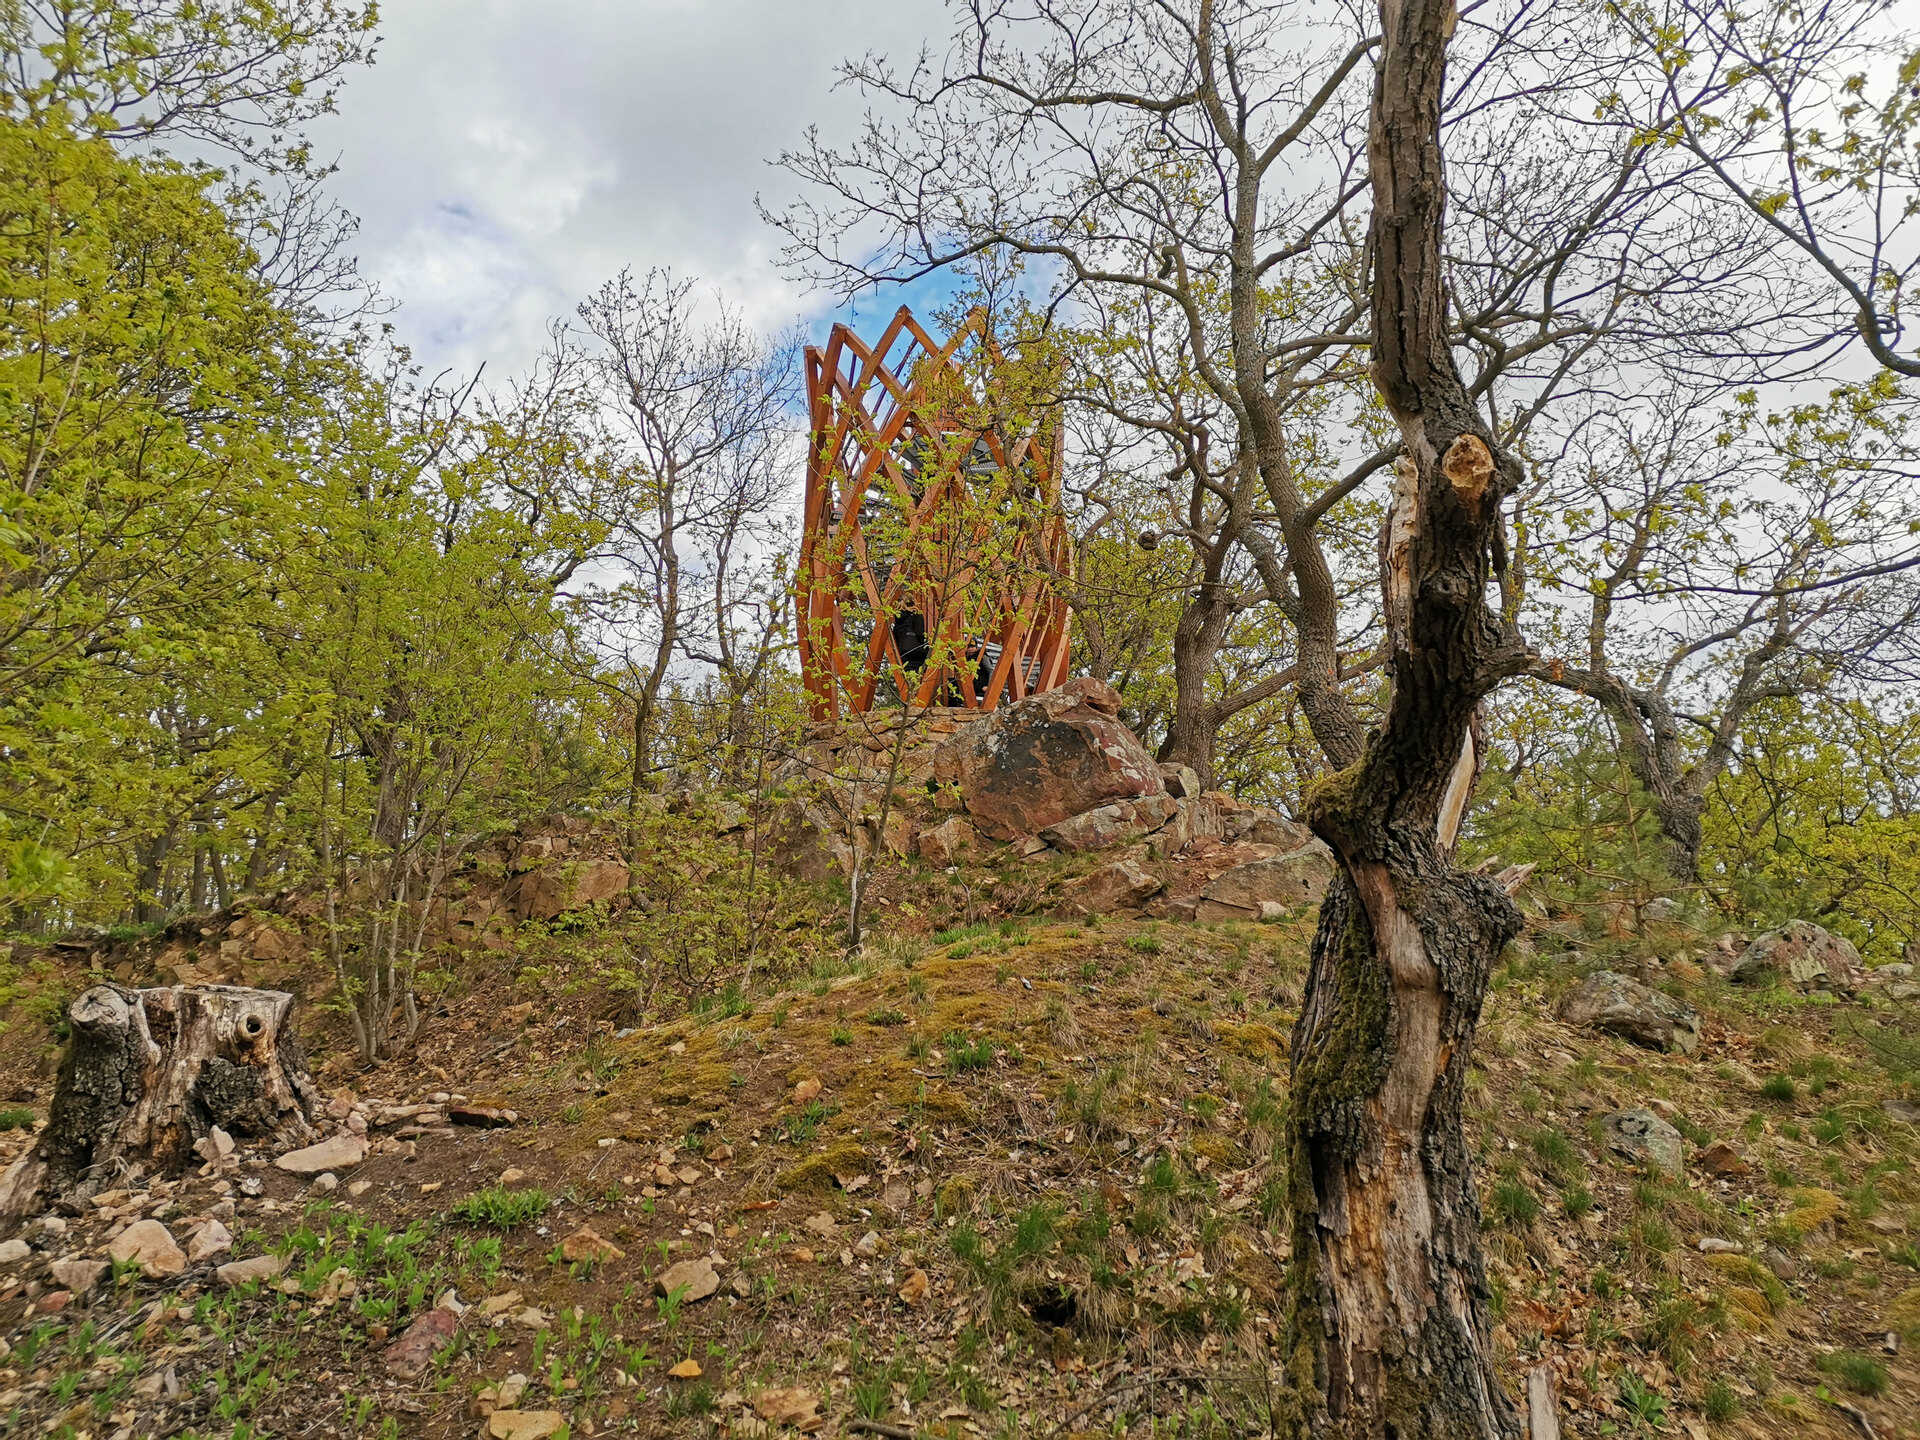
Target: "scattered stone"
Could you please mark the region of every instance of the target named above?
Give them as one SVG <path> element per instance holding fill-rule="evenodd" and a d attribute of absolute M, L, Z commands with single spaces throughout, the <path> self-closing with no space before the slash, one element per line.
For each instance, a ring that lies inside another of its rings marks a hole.
<path fill-rule="evenodd" d="M 382 1355 L 389 1373 L 405 1380 L 417 1379 L 431 1364 L 435 1353 L 453 1339 L 458 1327 L 458 1315 L 449 1307 L 437 1305 L 416 1318 L 398 1340 L 389 1345 Z"/>
<path fill-rule="evenodd" d="M 1890 1096 L 1882 1098 L 1881 1105 L 1884 1112 L 1896 1122 L 1910 1126 L 1920 1126 L 1920 1106 L 1901 1097 Z"/>
<path fill-rule="evenodd" d="M 314 1176 L 330 1170 L 351 1169 L 364 1161 L 368 1145 L 364 1138 L 350 1134 L 340 1134 L 318 1143 L 280 1156 L 274 1163 L 279 1169 L 296 1175 Z"/>
<path fill-rule="evenodd" d="M 821 1428 L 826 1421 L 818 1413 L 820 1399 L 804 1387 L 786 1387 L 763 1390 L 754 1396 L 751 1403 L 761 1419 L 772 1425 L 793 1425 L 806 1433 Z"/>
<path fill-rule="evenodd" d="M 351 1198 L 359 1198 L 372 1188 L 372 1182 L 367 1180 L 358 1180 L 348 1184 L 348 1192 Z"/>
<path fill-rule="evenodd" d="M 483 1318 L 491 1318 L 502 1314 L 520 1305 L 523 1298 L 522 1293 L 517 1290 L 511 1290 L 496 1295 L 490 1296 L 480 1302 L 479 1311 Z"/>
<path fill-rule="evenodd" d="M 1667 995 L 1613 971 L 1601 971 L 1589 976 L 1561 1002 L 1558 1014 L 1564 1022 L 1614 1034 L 1650 1049 L 1691 1054 L 1699 1047 L 1701 1015 Z"/>
<path fill-rule="evenodd" d="M 831 1214 L 823 1211 L 808 1216 L 803 1222 L 806 1228 L 822 1236 L 832 1236 L 839 1226 Z"/>
<path fill-rule="evenodd" d="M 0 1265 L 14 1265 L 28 1259 L 32 1253 L 32 1248 L 22 1239 L 12 1238 L 0 1242 Z"/>
<path fill-rule="evenodd" d="M 220 1266 L 214 1271 L 216 1280 L 224 1286 L 234 1287 L 249 1283 L 269 1280 L 279 1275 L 286 1264 L 284 1255 L 265 1254 L 244 1260 L 234 1261 Z"/>
<path fill-rule="evenodd" d="M 872 1258 L 878 1255 L 881 1249 L 881 1239 L 877 1231 L 869 1230 L 851 1247 L 854 1254 L 863 1258 Z"/>
<path fill-rule="evenodd" d="M 587 1262 L 610 1262 L 624 1258 L 625 1252 L 602 1237 L 590 1227 L 583 1226 L 563 1239 L 561 1247 L 562 1258 L 570 1263 Z"/>
<path fill-rule="evenodd" d="M 208 1133 L 194 1143 L 193 1149 L 203 1160 L 211 1164 L 225 1159 L 233 1153 L 236 1144 L 229 1133 L 219 1126 L 212 1126 Z"/>
<path fill-rule="evenodd" d="M 1742 1247 L 1738 1244 L 1720 1237 L 1703 1236 L 1696 1243 L 1697 1250 L 1704 1254 L 1739 1254 Z"/>
<path fill-rule="evenodd" d="M 525 1394 L 529 1381 L 525 1373 L 515 1372 L 505 1377 L 495 1389 L 495 1402 L 497 1407 L 510 1409 L 516 1407 Z"/>
<path fill-rule="evenodd" d="M 513 1185 L 525 1179 L 525 1173 L 521 1168 L 511 1166 L 502 1171 L 498 1182 L 503 1185 Z"/>
<path fill-rule="evenodd" d="M 528 1411 L 502 1408 L 494 1411 L 488 1418 L 488 1427 L 486 1433 L 490 1440 L 547 1440 L 558 1433 L 565 1424 L 563 1414 L 553 1410 Z"/>
<path fill-rule="evenodd" d="M 1195 917 L 1202 922 L 1262 919 L 1264 903 L 1271 902 L 1288 909 L 1322 901 L 1336 869 L 1331 852 L 1318 838 L 1312 838 L 1292 851 L 1234 867 L 1217 876 L 1202 889 Z"/>
<path fill-rule="evenodd" d="M 112 1259 L 120 1263 L 138 1263 L 145 1274 L 161 1277 L 177 1275 L 186 1270 L 187 1258 L 165 1226 L 156 1220 L 148 1219 L 135 1222 L 117 1236 L 109 1246 L 108 1252 Z"/>
<path fill-rule="evenodd" d="M 1862 962 L 1852 943 L 1811 922 L 1795 919 L 1780 929 L 1762 934 L 1748 944 L 1730 968 L 1729 979 L 1736 983 L 1754 983 L 1774 979 L 1783 980 L 1802 990 L 1833 989 L 1850 992 L 1858 988 L 1862 977 Z"/>
<path fill-rule="evenodd" d="M 1735 1147 L 1724 1141 L 1715 1141 L 1699 1153 L 1698 1162 L 1701 1168 L 1713 1176 L 1724 1178 L 1747 1174 L 1751 1167 Z"/>
<path fill-rule="evenodd" d="M 721 1282 L 709 1258 L 701 1257 L 677 1262 L 656 1276 L 654 1283 L 656 1293 L 663 1296 L 670 1295 L 677 1290 L 683 1290 L 680 1303 L 694 1303 L 708 1298 L 717 1292 Z"/>
<path fill-rule="evenodd" d="M 1608 1116 L 1604 1122 L 1609 1149 L 1637 1164 L 1649 1165 L 1677 1178 L 1684 1174 L 1684 1148 L 1679 1131 L 1648 1109 L 1638 1108 Z"/>
<path fill-rule="evenodd" d="M 186 1256 L 191 1264 L 199 1264 L 229 1250 L 233 1242 L 233 1236 L 226 1226 L 217 1219 L 210 1219 L 198 1228 L 189 1239 Z"/>
<path fill-rule="evenodd" d="M 918 1306 L 926 1302 L 930 1289 L 930 1282 L 925 1270 L 915 1268 L 910 1273 L 898 1293 L 900 1299 L 911 1306 Z"/>
<path fill-rule="evenodd" d="M 330 1171 L 322 1173 L 313 1180 L 311 1188 L 318 1193 L 325 1194 L 333 1193 L 339 1186 L 338 1176 Z"/>
<path fill-rule="evenodd" d="M 106 1260 L 70 1259 L 55 1262 L 49 1266 L 49 1274 L 57 1285 L 78 1295 L 84 1296 L 92 1291 L 108 1273 L 110 1266 Z"/>

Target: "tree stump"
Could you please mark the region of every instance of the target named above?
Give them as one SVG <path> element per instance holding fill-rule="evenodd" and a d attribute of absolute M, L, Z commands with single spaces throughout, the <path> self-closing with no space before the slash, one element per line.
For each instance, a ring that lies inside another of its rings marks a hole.
<path fill-rule="evenodd" d="M 0 1177 L 0 1224 L 50 1205 L 72 1209 L 122 1177 L 138 1172 L 161 1175 L 183 1170 L 194 1158 L 194 1145 L 216 1126 L 236 1137 L 270 1140 L 278 1147 L 309 1143 L 316 1133 L 311 1122 L 321 1101 L 289 1024 L 294 997 L 284 992 L 215 985 L 137 989 L 103 983 L 84 992 L 70 1005 L 71 1043 L 60 1069 L 47 1125 L 32 1150 Z"/>

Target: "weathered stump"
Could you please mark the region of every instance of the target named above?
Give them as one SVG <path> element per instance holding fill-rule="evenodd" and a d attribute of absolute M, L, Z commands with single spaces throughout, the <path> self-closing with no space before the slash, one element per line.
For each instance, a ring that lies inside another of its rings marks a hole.
<path fill-rule="evenodd" d="M 70 1208 L 134 1170 L 163 1175 L 184 1169 L 194 1158 L 194 1144 L 217 1126 L 232 1136 L 271 1140 L 278 1147 L 309 1142 L 320 1098 L 289 1026 L 294 997 L 284 992 L 215 985 L 136 989 L 104 983 L 82 993 L 70 1006 L 71 1044 L 60 1068 L 48 1123 L 33 1149 L 0 1177 L 0 1225 L 50 1205 Z"/>

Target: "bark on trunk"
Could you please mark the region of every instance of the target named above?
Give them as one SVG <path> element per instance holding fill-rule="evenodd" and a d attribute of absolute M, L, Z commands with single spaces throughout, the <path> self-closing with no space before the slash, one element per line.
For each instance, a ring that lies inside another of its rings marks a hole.
<path fill-rule="evenodd" d="M 1372 134 L 1375 382 L 1400 424 L 1404 445 L 1381 549 L 1392 694 L 1385 719 L 1354 763 L 1315 789 L 1307 819 L 1341 861 L 1313 942 L 1307 994 L 1294 1037 L 1288 1138 L 1293 1255 L 1286 1340 L 1290 1386 L 1284 1434 L 1346 1440 L 1509 1440 L 1522 1432 L 1519 1413 L 1492 1368 L 1477 1201 L 1461 1124 L 1461 1096 L 1490 967 L 1521 921 L 1500 884 L 1452 865 L 1451 847 L 1474 757 L 1469 737 L 1478 701 L 1526 658 L 1517 638 L 1485 602 L 1500 496 L 1516 477 L 1462 387 L 1447 346 L 1440 241 L 1444 183 L 1438 140 L 1446 42 L 1456 15 L 1446 0 L 1382 0 L 1384 41 L 1374 90 Z"/>
<path fill-rule="evenodd" d="M 72 1041 L 60 1069 L 48 1124 L 32 1151 L 0 1177 L 0 1223 L 8 1223 L 49 1204 L 70 1208 L 133 1173 L 163 1174 L 183 1169 L 193 1158 L 193 1145 L 216 1125 L 235 1137 L 266 1139 L 281 1147 L 309 1142 L 315 1136 L 311 1120 L 322 1102 L 289 1025 L 294 999 L 287 993 L 225 986 L 184 986 L 139 990 L 100 984 L 82 993 L 69 1008 Z"/>

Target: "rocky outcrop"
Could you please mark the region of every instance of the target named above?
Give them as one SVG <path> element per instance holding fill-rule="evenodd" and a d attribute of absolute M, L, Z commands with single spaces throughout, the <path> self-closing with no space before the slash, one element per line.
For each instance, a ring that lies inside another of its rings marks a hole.
<path fill-rule="evenodd" d="M 597 903 L 611 902 L 625 894 L 631 882 L 628 867 L 615 859 L 588 859 L 544 865 L 518 876 L 510 902 L 513 911 L 525 919 L 550 920 Z"/>
<path fill-rule="evenodd" d="M 1111 803 L 1165 795 L 1166 787 L 1158 765 L 1118 717 L 1119 695 L 1101 681 L 1083 678 L 997 711 L 943 743 L 933 754 L 932 775 L 939 784 L 954 787 L 968 815 L 989 836 L 1006 841 L 1037 832 Z"/>
<path fill-rule="evenodd" d="M 1616 972 L 1601 971 L 1589 976 L 1560 1003 L 1559 1018 L 1567 1023 L 1611 1033 L 1651 1049 L 1692 1054 L 1698 1047 L 1701 1029 L 1701 1015 L 1671 997 Z"/>
<path fill-rule="evenodd" d="M 1180 812 L 1180 802 L 1168 794 L 1147 796 L 1135 801 L 1103 805 L 1040 830 L 1039 838 L 1055 849 L 1069 853 L 1108 848 L 1140 838 L 1164 825 Z"/>
<path fill-rule="evenodd" d="M 1861 956 L 1850 942 L 1812 922 L 1797 920 L 1754 939 L 1735 960 L 1728 974 L 1733 983 L 1785 982 L 1801 990 L 1828 989 L 1850 992 L 1858 988 L 1862 978 Z"/>

